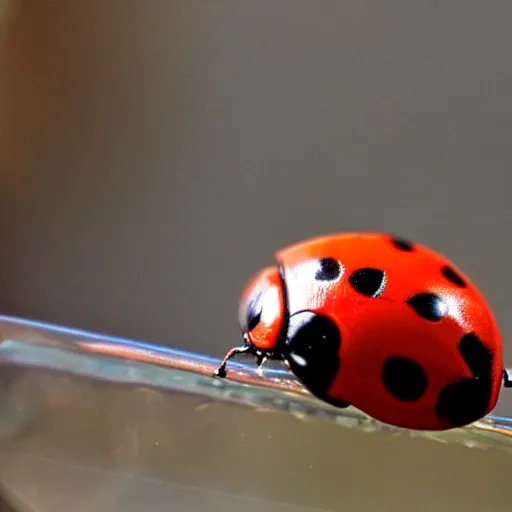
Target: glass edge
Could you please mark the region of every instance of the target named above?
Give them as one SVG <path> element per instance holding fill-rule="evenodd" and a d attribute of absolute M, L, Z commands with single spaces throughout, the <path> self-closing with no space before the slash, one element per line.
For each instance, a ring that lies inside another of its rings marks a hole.
<path fill-rule="evenodd" d="M 154 388 L 160 391 L 192 393 L 218 400 L 256 408 L 288 413 L 304 421 L 328 421 L 347 428 L 354 428 L 367 432 L 386 432 L 430 439 L 484 449 L 499 449 L 512 452 L 512 418 L 492 414 L 468 426 L 445 431 L 419 431 L 403 429 L 378 422 L 355 408 L 337 409 L 312 397 L 285 368 L 268 367 L 258 374 L 254 365 L 238 362 L 229 363 L 227 379 L 213 378 L 213 372 L 221 360 L 217 358 L 199 353 L 190 352 L 121 337 L 113 336 L 12 316 L 0 315 L 0 364 L 15 366 L 84 377 L 138 387 Z"/>

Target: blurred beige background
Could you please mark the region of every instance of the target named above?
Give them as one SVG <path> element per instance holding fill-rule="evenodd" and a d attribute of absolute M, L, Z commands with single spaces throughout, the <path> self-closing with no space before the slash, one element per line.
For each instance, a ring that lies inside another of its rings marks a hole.
<path fill-rule="evenodd" d="M 512 366 L 511 259 L 512 66 L 511 2 L 449 1 L 445 2 L 261 0 L 182 0 L 178 1 L 92 0 L 87 2 L 19 0 L 1 37 L 0 52 L 0 241 L 0 311 L 205 352 L 219 356 L 238 339 L 237 302 L 242 287 L 253 271 L 270 260 L 276 247 L 323 232 L 350 230 L 393 231 L 431 246 L 453 258 L 483 290 L 496 313 L 505 341 L 506 363 Z M 511 398 L 499 411 L 512 410 Z"/>
<path fill-rule="evenodd" d="M 420 3 L 351 1 L 345 2 L 202 0 L 140 2 L 133 0 L 75 2 L 58 0 L 47 3 L 24 0 L 1 47 L 2 114 L 0 159 L 3 181 L 0 216 L 3 243 L 0 310 L 220 355 L 238 337 L 236 311 L 239 292 L 252 272 L 272 258 L 275 248 L 314 234 L 336 230 L 384 230 L 397 232 L 431 245 L 449 255 L 476 280 L 494 307 L 506 339 L 512 338 L 510 261 L 512 257 L 510 184 L 512 116 L 511 4 L 473 1 Z M 512 365 L 512 344 L 506 358 Z"/>

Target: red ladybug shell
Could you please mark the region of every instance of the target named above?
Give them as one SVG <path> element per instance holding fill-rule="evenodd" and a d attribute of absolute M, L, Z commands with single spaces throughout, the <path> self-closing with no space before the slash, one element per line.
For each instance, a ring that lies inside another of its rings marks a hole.
<path fill-rule="evenodd" d="M 480 419 L 495 407 L 500 391 L 503 373 L 501 337 L 494 317 L 483 296 L 469 279 L 446 258 L 430 249 L 392 236 L 368 233 L 364 234 L 338 234 L 320 237 L 290 246 L 276 253 L 278 266 L 265 269 L 253 278 L 244 292 L 241 302 L 241 322 L 249 349 L 261 359 L 263 355 L 284 360 L 294 374 L 313 395 L 337 407 L 352 405 L 382 422 L 410 429 L 442 430 L 464 425 Z"/>

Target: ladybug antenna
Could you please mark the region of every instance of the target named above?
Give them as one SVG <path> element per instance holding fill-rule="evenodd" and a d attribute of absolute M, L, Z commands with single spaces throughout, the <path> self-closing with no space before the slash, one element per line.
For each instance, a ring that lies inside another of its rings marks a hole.
<path fill-rule="evenodd" d="M 512 379 L 509 374 L 508 370 L 505 369 L 503 372 L 504 386 L 506 388 L 511 388 L 512 386 Z"/>

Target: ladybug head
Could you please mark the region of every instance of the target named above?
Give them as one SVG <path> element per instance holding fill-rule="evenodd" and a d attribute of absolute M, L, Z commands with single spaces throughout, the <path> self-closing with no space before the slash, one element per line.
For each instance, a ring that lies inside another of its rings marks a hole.
<path fill-rule="evenodd" d="M 283 288 L 278 267 L 267 267 L 254 276 L 247 285 L 242 295 L 239 308 L 239 320 L 240 326 L 248 342 L 257 349 L 263 351 L 273 351 L 284 335 L 283 330 L 286 309 Z"/>

